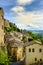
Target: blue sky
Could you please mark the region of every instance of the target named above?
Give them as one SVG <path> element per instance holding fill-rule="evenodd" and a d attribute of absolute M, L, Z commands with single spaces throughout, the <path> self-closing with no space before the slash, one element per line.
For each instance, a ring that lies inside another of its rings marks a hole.
<path fill-rule="evenodd" d="M 23 28 L 21 29 L 34 30 L 43 30 L 43 0 L 0 0 L 0 8 L 1 6 L 4 10 L 4 14 L 5 12 L 4 18 L 8 19 L 9 21 L 15 23 L 20 29 Z"/>

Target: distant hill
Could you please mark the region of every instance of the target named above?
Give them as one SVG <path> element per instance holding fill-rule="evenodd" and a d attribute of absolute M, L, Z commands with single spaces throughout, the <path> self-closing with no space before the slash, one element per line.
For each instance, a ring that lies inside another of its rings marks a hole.
<path fill-rule="evenodd" d="M 38 33 L 43 32 L 43 30 L 29 30 L 29 31 Z"/>

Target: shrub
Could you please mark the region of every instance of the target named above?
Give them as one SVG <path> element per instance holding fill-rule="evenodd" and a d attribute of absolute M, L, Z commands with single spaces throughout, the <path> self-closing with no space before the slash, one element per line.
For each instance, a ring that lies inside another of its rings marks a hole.
<path fill-rule="evenodd" d="M 6 49 L 4 52 L 1 48 L 0 50 L 0 65 L 9 65 L 10 62 L 9 61 L 8 57 L 6 53 Z"/>

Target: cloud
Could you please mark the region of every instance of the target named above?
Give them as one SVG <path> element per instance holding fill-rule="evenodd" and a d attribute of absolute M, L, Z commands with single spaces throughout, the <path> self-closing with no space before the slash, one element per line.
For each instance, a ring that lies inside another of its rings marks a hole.
<path fill-rule="evenodd" d="M 29 23 L 29 26 L 35 28 L 39 28 L 39 26 L 35 24 L 31 23 L 30 25 Z"/>
<path fill-rule="evenodd" d="M 18 12 L 19 15 L 16 17 L 17 21 L 19 21 L 19 23 L 27 25 L 31 22 L 31 23 L 34 22 L 42 21 L 43 19 L 43 14 L 41 13 L 39 13 L 39 14 L 35 12 L 36 13 L 32 12 L 24 12 L 22 13 L 19 14 Z"/>
<path fill-rule="evenodd" d="M 18 28 L 19 27 L 21 29 L 32 30 L 43 30 L 43 28 L 39 23 L 39 25 L 31 23 L 32 24 L 27 25 L 27 26 L 23 24 L 18 23 L 16 24 Z"/>
<path fill-rule="evenodd" d="M 18 23 L 25 26 L 26 24 L 26 26 L 29 25 L 31 26 L 29 27 L 37 28 L 38 29 L 43 28 L 43 26 L 40 26 L 39 23 L 41 22 L 43 25 L 42 20 L 43 22 L 43 11 L 36 11 L 28 12 L 30 11 L 26 12 L 23 7 L 18 6 L 18 7 L 13 8 L 15 9 L 11 9 L 15 12 L 17 12 L 18 16 L 15 17 L 17 18 L 13 17 L 13 21 L 15 19 L 17 22 Z M 25 28 L 27 27 L 22 27 Z M 19 26 L 20 28 L 20 25 Z"/>
<path fill-rule="evenodd" d="M 17 14 L 17 16 L 12 18 L 14 19 L 13 20 L 17 21 L 15 22 L 18 23 L 18 27 L 20 28 L 20 27 L 23 28 L 27 29 L 26 26 L 30 25 L 28 26 L 36 29 L 43 29 L 43 22 L 42 24 L 43 20 L 43 9 L 30 11 L 26 11 L 24 6 L 19 5 L 14 7 L 10 10 Z M 35 0 L 22 0 L 24 1 L 20 0 L 17 0 L 18 3 L 23 5 L 30 4 Z M 41 23 L 41 24 L 40 25 L 40 23 Z M 22 25 L 19 25 L 20 24 Z M 23 27 L 21 27 L 21 26 L 22 26 Z"/>
<path fill-rule="evenodd" d="M 27 29 L 27 26 L 23 24 L 18 23 L 16 24 L 18 28 L 19 27 L 21 29 Z"/>
<path fill-rule="evenodd" d="M 17 0 L 17 3 L 21 5 L 31 4 L 33 1 L 34 0 Z"/>
<path fill-rule="evenodd" d="M 25 13 L 23 12 L 25 11 L 23 6 L 16 6 L 12 8 L 11 7 L 11 12 L 12 10 L 15 14 L 16 12 L 16 15 L 20 16 Z"/>
<path fill-rule="evenodd" d="M 11 11 L 16 12 L 17 13 L 25 11 L 23 10 L 25 9 L 21 6 L 16 6 L 12 8 Z"/>

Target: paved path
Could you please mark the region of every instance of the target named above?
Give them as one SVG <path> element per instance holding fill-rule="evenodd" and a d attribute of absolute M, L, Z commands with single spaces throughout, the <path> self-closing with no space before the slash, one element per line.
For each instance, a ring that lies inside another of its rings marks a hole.
<path fill-rule="evenodd" d="M 9 65 L 24 65 L 24 61 L 20 61 L 18 62 L 13 62 Z"/>

